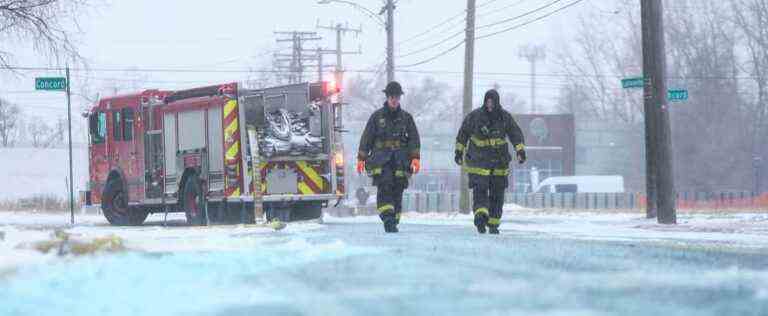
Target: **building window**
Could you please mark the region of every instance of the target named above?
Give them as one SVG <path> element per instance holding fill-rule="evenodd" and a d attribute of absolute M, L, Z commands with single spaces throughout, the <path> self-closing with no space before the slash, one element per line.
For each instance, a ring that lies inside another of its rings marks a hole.
<path fill-rule="evenodd" d="M 106 114 L 103 112 L 97 112 L 92 114 L 89 118 L 89 127 L 91 138 L 92 144 L 100 144 L 104 142 L 106 135 Z"/>
<path fill-rule="evenodd" d="M 122 111 L 123 120 L 122 125 L 122 130 L 123 140 L 128 141 L 133 140 L 134 128 L 134 113 L 133 109 L 129 108 L 124 108 Z"/>
<path fill-rule="evenodd" d="M 122 139 L 122 118 L 121 113 L 119 110 L 115 110 L 117 111 L 112 112 L 112 122 L 113 132 L 112 137 L 114 141 L 121 141 Z"/>

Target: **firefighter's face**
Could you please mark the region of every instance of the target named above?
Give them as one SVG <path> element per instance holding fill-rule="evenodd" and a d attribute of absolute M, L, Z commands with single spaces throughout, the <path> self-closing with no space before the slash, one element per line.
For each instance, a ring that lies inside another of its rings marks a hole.
<path fill-rule="evenodd" d="M 491 111 L 495 105 L 494 103 L 495 103 L 493 99 L 491 98 L 489 98 L 485 100 L 485 104 L 484 104 L 487 110 Z"/>
<path fill-rule="evenodd" d="M 394 109 L 400 106 L 400 102 L 401 96 L 399 95 L 389 95 L 391 96 L 387 96 L 387 102 L 389 107 L 393 109 Z"/>

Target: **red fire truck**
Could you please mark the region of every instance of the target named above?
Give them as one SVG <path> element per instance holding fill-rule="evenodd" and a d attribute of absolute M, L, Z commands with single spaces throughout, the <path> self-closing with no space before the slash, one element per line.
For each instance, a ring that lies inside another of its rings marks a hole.
<path fill-rule="evenodd" d="M 184 212 L 189 225 L 202 225 L 212 222 L 254 222 L 260 214 L 254 214 L 254 195 L 262 201 L 266 220 L 279 219 L 284 221 L 320 218 L 322 207 L 345 197 L 343 160 L 341 104 L 337 102 L 339 91 L 331 82 L 297 84 L 258 89 L 247 89 L 236 82 L 181 91 L 148 90 L 138 93 L 101 99 L 88 113 L 90 136 L 89 161 L 89 203 L 100 205 L 107 220 L 113 225 L 141 225 L 151 212 Z"/>

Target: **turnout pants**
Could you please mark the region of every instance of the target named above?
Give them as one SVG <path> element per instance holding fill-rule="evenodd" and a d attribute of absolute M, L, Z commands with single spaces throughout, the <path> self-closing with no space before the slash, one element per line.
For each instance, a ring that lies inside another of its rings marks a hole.
<path fill-rule="evenodd" d="M 394 163 L 390 161 L 382 169 L 381 174 L 374 177 L 374 184 L 378 187 L 377 196 L 377 207 L 380 217 L 384 223 L 390 220 L 394 220 L 396 224 L 399 224 L 402 210 L 403 191 L 408 187 L 408 175 Z"/>
<path fill-rule="evenodd" d="M 484 214 L 488 216 L 488 226 L 497 228 L 499 227 L 503 211 L 504 198 L 505 190 L 508 184 L 508 180 L 506 176 L 485 176 L 470 174 L 470 187 L 473 191 L 473 210 L 475 215 Z"/>
<path fill-rule="evenodd" d="M 405 187 L 395 183 L 388 183 L 378 185 L 377 200 L 377 206 L 381 220 L 385 222 L 390 220 L 394 220 L 396 224 L 399 224 L 402 210 L 402 200 Z"/>

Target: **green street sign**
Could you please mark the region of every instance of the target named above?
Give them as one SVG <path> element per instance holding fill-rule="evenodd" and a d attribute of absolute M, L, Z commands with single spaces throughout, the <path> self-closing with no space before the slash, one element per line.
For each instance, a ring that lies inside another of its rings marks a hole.
<path fill-rule="evenodd" d="M 684 89 L 675 89 L 673 90 L 668 90 L 668 100 L 672 102 L 677 102 L 684 101 L 688 100 L 688 95 L 689 97 L 688 91 Z"/>
<path fill-rule="evenodd" d="M 66 90 L 67 86 L 66 78 L 62 77 L 41 77 L 39 78 L 35 78 L 35 90 L 62 91 Z"/>
<path fill-rule="evenodd" d="M 644 78 L 642 77 L 636 77 L 634 78 L 628 78 L 621 80 L 622 86 L 622 88 L 640 88 L 644 87 Z"/>

